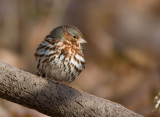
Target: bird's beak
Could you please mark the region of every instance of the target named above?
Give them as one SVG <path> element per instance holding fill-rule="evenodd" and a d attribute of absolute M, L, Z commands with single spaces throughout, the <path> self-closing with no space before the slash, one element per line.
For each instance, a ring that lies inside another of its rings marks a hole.
<path fill-rule="evenodd" d="M 78 40 L 78 43 L 86 43 L 88 42 L 84 39 L 82 38 Z"/>

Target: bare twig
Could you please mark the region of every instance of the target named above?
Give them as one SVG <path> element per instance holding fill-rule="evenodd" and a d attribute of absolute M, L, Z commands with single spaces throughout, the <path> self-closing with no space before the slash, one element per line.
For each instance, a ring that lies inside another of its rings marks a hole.
<path fill-rule="evenodd" d="M 102 99 L 92 95 L 85 92 L 82 92 L 65 85 L 60 84 L 56 84 L 52 82 L 20 69 L 2 62 L 0 62 L 0 97 L 5 99 L 28 107 L 34 109 L 38 110 L 38 111 L 47 115 L 58 117 L 83 117 L 81 116 L 90 117 L 144 117 L 131 111 L 127 109 L 121 105 L 110 101 L 108 100 Z"/>

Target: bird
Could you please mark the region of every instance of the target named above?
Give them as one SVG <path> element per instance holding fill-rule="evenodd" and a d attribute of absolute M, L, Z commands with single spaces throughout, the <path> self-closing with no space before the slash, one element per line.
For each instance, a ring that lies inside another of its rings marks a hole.
<path fill-rule="evenodd" d="M 83 52 L 82 44 L 87 42 L 83 37 L 83 36 L 80 30 L 76 27 L 72 25 L 61 25 L 63 26 L 59 26 L 52 30 L 49 35 L 46 36 L 42 42 L 38 46 L 34 55 L 36 60 L 38 72 L 39 75 L 43 77 L 47 78 L 55 82 L 55 83 L 66 82 L 70 83 L 70 82 L 74 81 L 81 72 L 85 67 L 85 60 Z"/>

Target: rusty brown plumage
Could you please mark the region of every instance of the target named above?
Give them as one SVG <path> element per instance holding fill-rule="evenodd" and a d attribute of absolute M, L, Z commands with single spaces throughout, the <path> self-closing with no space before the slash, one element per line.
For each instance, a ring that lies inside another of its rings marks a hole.
<path fill-rule="evenodd" d="M 45 37 L 44 41 L 41 42 L 37 49 L 35 53 L 35 57 L 37 62 L 37 68 L 39 72 L 39 74 L 44 75 L 45 73 L 45 76 L 54 80 L 59 81 L 72 82 L 81 72 L 84 69 L 85 65 L 85 61 L 82 48 L 81 45 L 82 43 L 86 43 L 87 42 L 83 39 L 82 34 L 79 29 L 73 26 L 69 25 L 62 25 L 64 26 L 60 26 L 51 31 L 51 33 Z"/>

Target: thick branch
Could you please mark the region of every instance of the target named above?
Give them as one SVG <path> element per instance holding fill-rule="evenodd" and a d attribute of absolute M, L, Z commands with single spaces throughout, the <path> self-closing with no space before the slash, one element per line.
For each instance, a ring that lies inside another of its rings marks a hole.
<path fill-rule="evenodd" d="M 108 100 L 102 99 L 84 92 L 79 91 L 70 87 L 60 84 L 55 84 L 52 82 L 40 77 L 22 70 L 15 67 L 2 62 L 0 62 L 0 97 L 5 99 L 28 107 L 34 109 L 38 110 L 38 111 L 47 115 L 58 117 L 73 117 L 71 116 L 78 117 L 83 117 L 81 116 L 90 117 L 142 117 L 142 116 L 131 111 L 127 109 L 119 104 L 112 102 Z"/>

